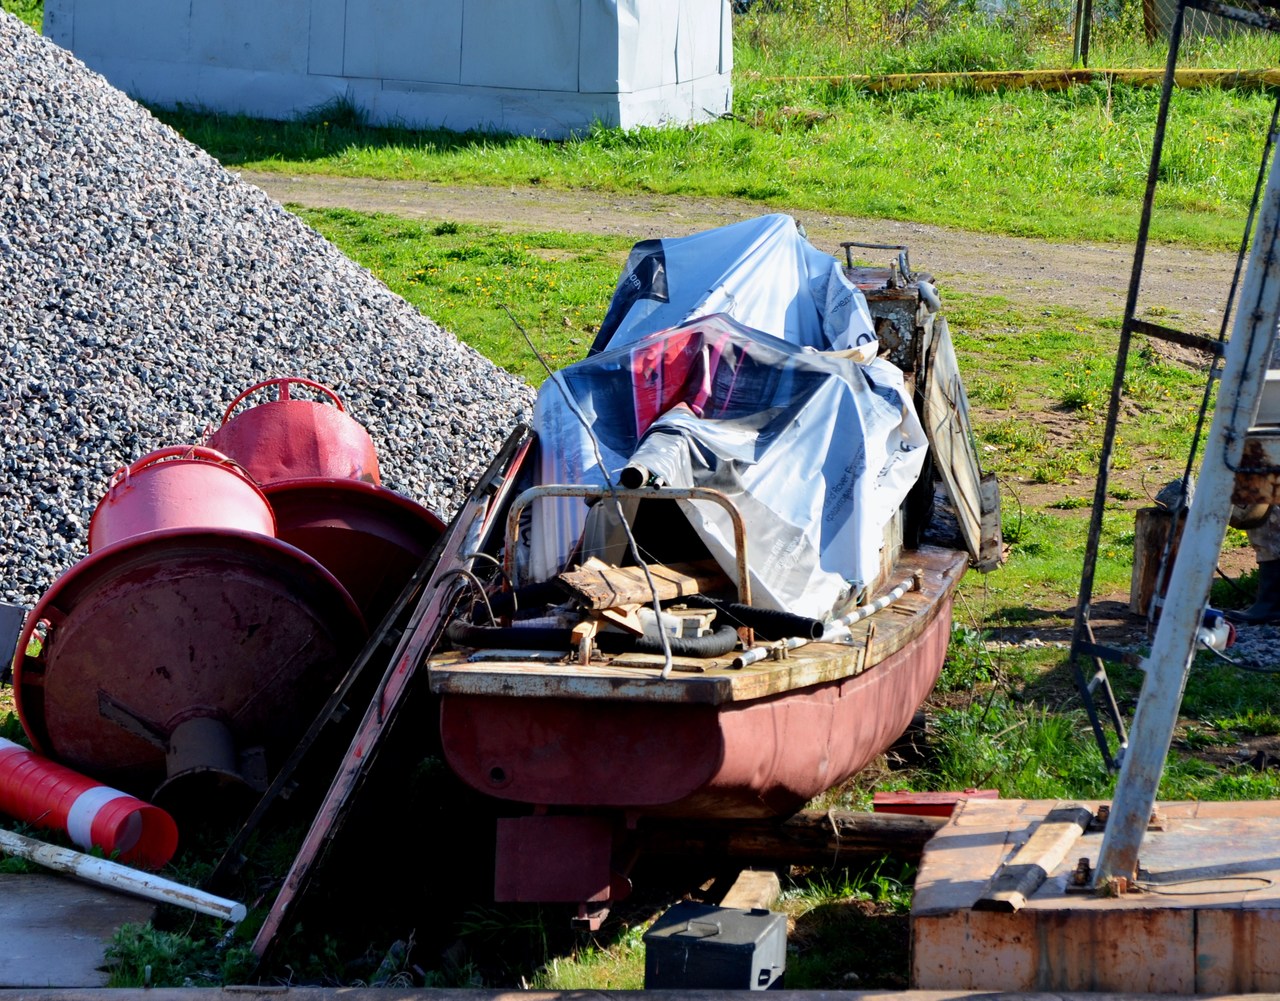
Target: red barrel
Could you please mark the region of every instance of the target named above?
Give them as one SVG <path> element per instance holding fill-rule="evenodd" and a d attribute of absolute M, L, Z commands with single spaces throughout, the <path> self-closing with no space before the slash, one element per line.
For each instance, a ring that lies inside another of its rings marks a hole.
<path fill-rule="evenodd" d="M 90 553 L 129 538 L 156 531 L 179 528 L 194 530 L 228 529 L 274 536 L 276 525 L 270 502 L 241 466 L 225 454 L 210 448 L 181 444 L 154 451 L 112 475 L 106 493 L 91 517 L 88 542 Z"/>
<path fill-rule="evenodd" d="M 225 410 L 221 427 L 208 437 L 208 444 L 234 458 L 262 485 L 297 479 L 326 478 L 354 479 L 381 485 L 375 446 L 364 427 L 348 415 L 338 395 L 324 385 L 301 377 L 281 377 L 258 383 L 239 394 Z M 257 404 L 232 417 L 235 410 L 249 395 L 274 385 L 278 390 L 278 399 Z M 327 397 L 332 404 L 291 397 L 290 386 L 303 385 Z"/>

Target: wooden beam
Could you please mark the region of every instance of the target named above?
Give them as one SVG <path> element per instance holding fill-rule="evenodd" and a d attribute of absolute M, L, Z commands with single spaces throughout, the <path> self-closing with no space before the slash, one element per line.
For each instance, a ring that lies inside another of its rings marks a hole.
<path fill-rule="evenodd" d="M 974 910 L 1010 913 L 1019 910 L 1063 860 L 1093 819 L 1090 808 L 1074 804 L 1065 804 L 1050 811 L 1023 846 L 1017 851 L 1011 860 L 1000 867 L 973 906 Z"/>
<path fill-rule="evenodd" d="M 771 870 L 758 870 L 749 869 L 741 871 L 720 902 L 721 907 L 749 910 L 755 909 L 770 910 L 781 894 L 780 880 L 777 873 Z"/>
<path fill-rule="evenodd" d="M 638 831 L 642 852 L 655 855 L 707 855 L 761 863 L 825 866 L 830 867 L 866 863 L 887 855 L 907 861 L 918 861 L 926 843 L 948 821 L 944 818 L 912 815 L 806 810 L 784 820 L 697 821 L 645 820 Z"/>

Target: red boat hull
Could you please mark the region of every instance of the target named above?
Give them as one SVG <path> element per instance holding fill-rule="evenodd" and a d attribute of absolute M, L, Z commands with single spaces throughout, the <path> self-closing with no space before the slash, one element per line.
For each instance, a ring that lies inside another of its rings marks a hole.
<path fill-rule="evenodd" d="M 455 773 L 473 788 L 495 798 L 538 806 L 616 809 L 635 815 L 712 818 L 759 818 L 785 814 L 857 773 L 894 743 L 935 684 L 945 656 L 951 625 L 951 596 L 939 603 L 937 613 L 915 640 L 862 674 L 745 703 L 705 705 L 449 694 L 441 696 L 441 732 L 446 759 Z"/>

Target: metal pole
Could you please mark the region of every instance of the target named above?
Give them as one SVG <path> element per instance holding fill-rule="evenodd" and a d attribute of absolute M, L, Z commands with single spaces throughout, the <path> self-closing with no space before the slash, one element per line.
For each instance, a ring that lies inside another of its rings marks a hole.
<path fill-rule="evenodd" d="M 1195 500 L 1191 506 L 1150 654 L 1143 661 L 1144 679 L 1096 869 L 1095 887 L 1102 888 L 1114 877 L 1136 878 L 1139 848 L 1149 820 L 1180 707 L 1187 674 L 1196 649 L 1197 634 L 1227 524 L 1236 468 L 1240 467 L 1246 433 L 1254 421 L 1280 318 L 1280 178 L 1273 155 L 1260 221 L 1242 290 L 1240 308 L 1225 354 L 1225 361 Z"/>
<path fill-rule="evenodd" d="M 177 906 L 235 923 L 243 921 L 247 914 L 246 904 L 215 896 L 153 874 L 143 873 L 110 860 L 94 857 L 81 852 L 48 844 L 7 830 L 0 829 L 0 852 L 31 861 L 58 872 L 98 885 L 158 902 Z"/>

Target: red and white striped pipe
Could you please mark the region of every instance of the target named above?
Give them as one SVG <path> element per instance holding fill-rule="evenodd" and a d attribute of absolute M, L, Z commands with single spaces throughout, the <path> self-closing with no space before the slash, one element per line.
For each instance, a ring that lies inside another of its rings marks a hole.
<path fill-rule="evenodd" d="M 149 869 L 160 869 L 171 859 L 179 841 L 176 823 L 165 810 L 101 783 L 0 737 L 0 812 L 34 826 L 65 831 L 74 843 L 87 850 L 95 847 L 127 864 L 136 864 Z"/>

